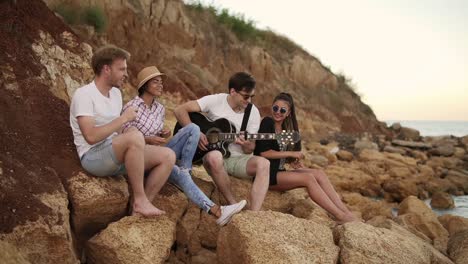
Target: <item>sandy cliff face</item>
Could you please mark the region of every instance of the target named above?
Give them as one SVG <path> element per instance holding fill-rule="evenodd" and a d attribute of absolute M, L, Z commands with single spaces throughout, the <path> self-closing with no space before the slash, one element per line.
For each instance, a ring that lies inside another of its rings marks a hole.
<path fill-rule="evenodd" d="M 132 58 L 129 65 L 132 83 L 135 83 L 136 73 L 144 66 L 155 64 L 170 76 L 166 86 L 167 92 L 180 94 L 184 100 L 196 98 L 207 94 L 227 91 L 227 81 L 230 75 L 237 71 L 247 71 L 253 74 L 258 82 L 257 96 L 254 101 L 261 109 L 263 114 L 268 114 L 272 98 L 283 90 L 293 94 L 298 106 L 300 123 L 304 132 L 325 134 L 330 131 L 359 132 L 368 131 L 380 132 L 384 130 L 369 107 L 362 102 L 357 94 L 344 84 L 344 78 L 337 76 L 330 71 L 317 59 L 298 48 L 292 51 L 273 41 L 265 46 L 239 41 L 233 33 L 218 23 L 211 14 L 188 9 L 181 1 L 168 0 L 154 1 L 145 0 L 116 2 L 108 0 L 104 1 L 80 1 L 80 5 L 99 5 L 105 10 L 109 23 L 106 31 L 102 35 L 93 34 L 88 31 L 76 30 L 86 41 L 96 47 L 104 43 L 113 43 L 132 52 Z M 62 2 L 77 3 L 72 0 L 66 1 L 46 0 L 50 8 Z"/>

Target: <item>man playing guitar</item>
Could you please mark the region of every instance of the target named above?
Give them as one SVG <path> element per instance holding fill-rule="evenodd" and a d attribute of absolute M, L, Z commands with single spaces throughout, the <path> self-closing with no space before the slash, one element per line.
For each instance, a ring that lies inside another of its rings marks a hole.
<path fill-rule="evenodd" d="M 255 147 L 255 141 L 246 140 L 242 133 L 233 143 L 228 146 L 230 154 L 229 158 L 224 156 L 219 150 L 213 150 L 204 155 L 203 160 L 203 165 L 214 181 L 217 187 L 229 204 L 233 204 L 237 202 L 231 191 L 230 180 L 228 174 L 235 177 L 253 179 L 253 183 L 249 201 L 250 210 L 256 211 L 260 210 L 269 185 L 269 161 L 262 157 L 251 155 Z M 193 100 L 177 107 L 174 112 L 179 124 L 185 126 L 192 122 L 188 113 L 197 112 L 204 112 L 208 118 L 213 121 L 221 118 L 225 118 L 235 126 L 236 131 L 240 131 L 241 126 L 244 116 L 244 111 L 255 95 L 255 80 L 251 75 L 244 72 L 237 72 L 229 80 L 229 93 L 223 93 L 205 96 L 197 100 Z M 245 131 L 248 133 L 257 133 L 260 125 L 260 116 L 259 111 L 253 104 Z M 206 135 L 202 133 L 199 142 L 199 149 L 207 151 L 208 141 Z"/>

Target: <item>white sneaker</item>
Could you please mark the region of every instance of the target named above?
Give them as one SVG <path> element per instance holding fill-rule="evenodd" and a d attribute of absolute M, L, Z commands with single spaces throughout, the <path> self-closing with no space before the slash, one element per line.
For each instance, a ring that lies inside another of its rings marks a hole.
<path fill-rule="evenodd" d="M 231 219 L 233 215 L 239 212 L 244 208 L 247 203 L 246 200 L 243 200 L 235 204 L 227 206 L 221 206 L 221 215 L 216 221 L 217 224 L 221 226 L 223 226 L 227 224 Z"/>

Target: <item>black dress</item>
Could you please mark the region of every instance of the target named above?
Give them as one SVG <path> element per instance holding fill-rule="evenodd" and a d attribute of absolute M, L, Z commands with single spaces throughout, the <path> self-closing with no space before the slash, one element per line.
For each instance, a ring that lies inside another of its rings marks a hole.
<path fill-rule="evenodd" d="M 255 155 L 260 156 L 260 153 L 270 150 L 280 151 L 280 146 L 276 140 L 256 140 L 256 146 L 254 152 Z M 270 185 L 277 185 L 277 171 L 284 171 L 284 169 L 280 169 L 281 159 L 268 159 L 270 162 Z M 258 133 L 275 133 L 274 120 L 270 117 L 265 117 L 261 122 L 260 127 Z"/>

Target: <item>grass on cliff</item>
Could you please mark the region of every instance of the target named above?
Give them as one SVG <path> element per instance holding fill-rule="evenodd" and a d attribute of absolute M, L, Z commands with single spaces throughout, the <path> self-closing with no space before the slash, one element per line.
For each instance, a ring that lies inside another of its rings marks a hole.
<path fill-rule="evenodd" d="M 286 37 L 278 34 L 269 29 L 265 30 L 258 29 L 254 20 L 246 18 L 243 14 L 230 12 L 227 8 L 221 8 L 217 7 L 212 4 L 205 4 L 199 0 L 194 0 L 190 1 L 185 1 L 186 6 L 190 9 L 200 13 L 205 12 L 213 16 L 219 24 L 223 25 L 233 32 L 240 41 L 249 41 L 266 48 L 270 50 L 276 50 L 280 49 L 289 53 L 296 51 L 307 54 L 304 49 Z"/>
<path fill-rule="evenodd" d="M 58 13 L 65 21 L 68 25 L 84 24 L 92 26 L 98 33 L 102 33 L 105 29 L 107 25 L 107 18 L 102 8 L 97 6 L 82 7 L 74 5 L 70 5 L 62 3 L 52 8 L 54 12 Z"/>

